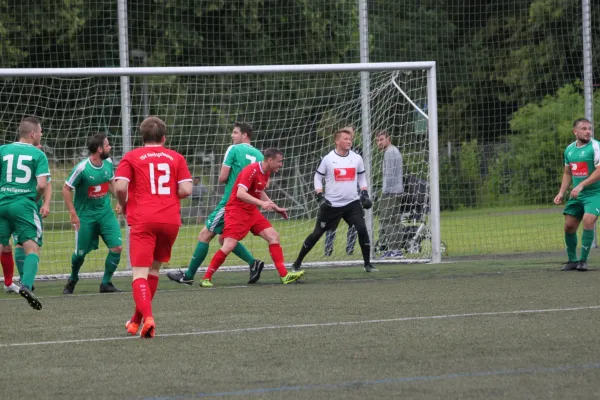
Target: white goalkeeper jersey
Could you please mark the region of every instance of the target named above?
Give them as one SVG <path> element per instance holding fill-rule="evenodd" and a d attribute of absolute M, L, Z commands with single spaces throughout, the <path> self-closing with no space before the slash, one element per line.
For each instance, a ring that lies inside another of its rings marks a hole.
<path fill-rule="evenodd" d="M 321 161 L 316 171 L 315 178 L 315 189 L 322 188 L 321 184 L 323 176 L 325 179 L 324 197 L 331 203 L 333 207 L 341 207 L 359 199 L 357 187 L 359 183 L 363 186 L 366 186 L 365 169 L 362 157 L 353 151 L 349 151 L 348 155 L 342 156 L 332 149 Z"/>

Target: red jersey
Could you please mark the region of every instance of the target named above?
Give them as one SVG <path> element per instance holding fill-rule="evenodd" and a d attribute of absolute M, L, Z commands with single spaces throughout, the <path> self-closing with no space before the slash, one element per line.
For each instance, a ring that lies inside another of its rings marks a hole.
<path fill-rule="evenodd" d="M 267 186 L 270 175 L 270 173 L 263 172 L 261 162 L 257 162 L 249 165 L 242 169 L 237 178 L 233 186 L 232 192 L 226 206 L 226 210 L 245 211 L 252 213 L 258 206 L 240 200 L 237 196 L 238 187 L 241 186 L 245 188 L 251 196 L 260 199 L 262 193 Z"/>
<path fill-rule="evenodd" d="M 180 208 L 180 200 L 177 194 L 178 183 L 192 180 L 187 164 L 183 156 L 176 151 L 160 146 L 145 146 L 130 151 L 122 158 L 117 169 L 115 180 L 123 179 L 129 181 L 127 207 L 126 214 L 128 225 L 153 222 L 181 225 Z"/>

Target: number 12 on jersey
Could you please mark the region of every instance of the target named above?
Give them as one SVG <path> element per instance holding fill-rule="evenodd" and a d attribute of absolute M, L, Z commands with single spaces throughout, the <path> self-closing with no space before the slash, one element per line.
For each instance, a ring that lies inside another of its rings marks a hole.
<path fill-rule="evenodd" d="M 171 189 L 168 185 L 170 180 L 170 168 L 169 164 L 165 163 L 159 163 L 155 165 L 154 163 L 149 163 L 149 174 L 151 190 L 151 194 L 166 195 L 171 195 Z M 165 172 L 162 175 L 154 171 Z M 158 174 L 158 180 L 159 181 L 155 182 L 155 178 Z"/>

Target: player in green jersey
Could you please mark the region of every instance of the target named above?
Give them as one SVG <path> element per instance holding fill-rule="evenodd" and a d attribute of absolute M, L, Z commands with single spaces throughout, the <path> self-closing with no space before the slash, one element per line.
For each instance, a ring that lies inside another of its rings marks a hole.
<path fill-rule="evenodd" d="M 23 265 L 25 258 L 25 252 L 22 245 L 18 244 L 18 237 L 13 233 L 13 243 L 15 244 L 14 259 L 13 258 L 13 253 L 12 246 L 9 244 L 5 246 L 0 254 L 0 262 L 4 275 L 4 291 L 7 293 L 19 293 L 19 286 L 12 281 L 14 273 L 14 266 L 16 264 L 20 279 L 23 280 Z M 43 226 L 43 221 L 50 213 L 50 207 L 52 196 L 52 188 L 50 176 L 48 177 L 47 185 L 44 191 L 43 198 L 38 201 L 39 215 Z M 37 148 L 42 150 L 42 146 L 38 144 Z M 33 284 L 30 290 L 34 290 Z"/>
<path fill-rule="evenodd" d="M 96 133 L 88 139 L 89 157 L 77 164 L 70 174 L 62 190 L 63 197 L 67 208 L 70 214 L 70 221 L 76 233 L 75 238 L 75 250 L 71 259 L 71 274 L 63 290 L 63 294 L 72 294 L 79 279 L 79 272 L 88 253 L 98 248 L 100 236 L 109 250 L 105 262 L 105 269 L 100 288 L 100 293 L 121 292 L 111 282 L 112 277 L 119 264 L 122 250 L 122 240 L 120 226 L 111 207 L 109 192 L 114 194 L 113 185 L 114 173 L 112 161 L 109 157 L 111 147 L 105 133 Z M 74 201 L 72 191 L 75 190 Z"/>
<path fill-rule="evenodd" d="M 199 234 L 197 246 L 186 271 L 176 271 L 167 273 L 168 278 L 175 282 L 188 285 L 192 285 L 195 274 L 207 255 L 210 241 L 218 234 L 223 234 L 225 206 L 230 197 L 235 180 L 242 169 L 253 162 L 262 161 L 264 157 L 261 152 L 250 144 L 253 134 L 253 130 L 250 124 L 243 122 L 236 122 L 231 135 L 233 144 L 227 149 L 218 179 L 220 183 L 226 184 L 223 196 L 214 210 L 208 217 L 203 228 Z M 232 252 L 250 265 L 250 278 L 249 283 L 257 283 L 265 263 L 255 259 L 245 246 L 238 242 L 238 246 Z M 200 284 L 202 286 L 206 279 L 203 279 Z"/>
<path fill-rule="evenodd" d="M 573 123 L 573 130 L 576 140 L 567 147 L 564 153 L 564 171 L 559 192 L 553 202 L 558 205 L 562 202 L 564 196 L 572 181 L 574 187 L 564 209 L 565 221 L 564 229 L 568 260 L 561 270 L 566 271 L 576 270 L 581 271 L 588 271 L 587 258 L 594 239 L 594 228 L 600 212 L 600 143 L 592 138 L 592 127 L 590 121 L 584 118 L 580 118 Z M 581 253 L 578 260 L 577 256 L 577 230 L 583 220 L 583 228 Z"/>
<path fill-rule="evenodd" d="M 36 203 L 44 193 L 50 173 L 47 158 L 43 152 L 35 147 L 40 145 L 42 130 L 39 119 L 31 116 L 22 120 L 19 126 L 19 141 L 14 143 L 0 146 L 0 251 L 9 244 L 11 234 L 15 234 L 17 244 L 21 244 L 25 250 L 24 270 L 19 294 L 26 299 L 32 308 L 41 310 L 42 304 L 31 291 L 38 269 L 40 249 L 42 245 L 42 227 Z"/>

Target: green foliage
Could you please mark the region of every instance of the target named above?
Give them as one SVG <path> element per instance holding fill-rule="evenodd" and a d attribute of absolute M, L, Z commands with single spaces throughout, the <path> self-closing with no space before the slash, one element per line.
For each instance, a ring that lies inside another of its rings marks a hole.
<path fill-rule="evenodd" d="M 467 142 L 463 142 L 458 152 L 458 156 L 446 157 L 442 158 L 440 165 L 440 186 L 441 210 L 453 210 L 477 206 L 481 201 L 481 156 L 478 147 L 477 140 Z"/>
<path fill-rule="evenodd" d="M 518 195 L 525 204 L 548 204 L 557 193 L 563 173 L 563 153 L 566 146 L 573 141 L 572 124 L 574 120 L 580 117 L 584 104 L 580 83 L 566 85 L 559 89 L 555 95 L 545 97 L 541 102 L 528 104 L 515 113 L 510 123 L 511 129 L 515 134 L 509 138 L 509 149 L 499 154 L 487 177 L 486 186 L 494 199 L 503 194 L 510 194 L 513 198 Z M 594 97 L 595 113 L 600 112 L 600 93 L 596 92 Z"/>

